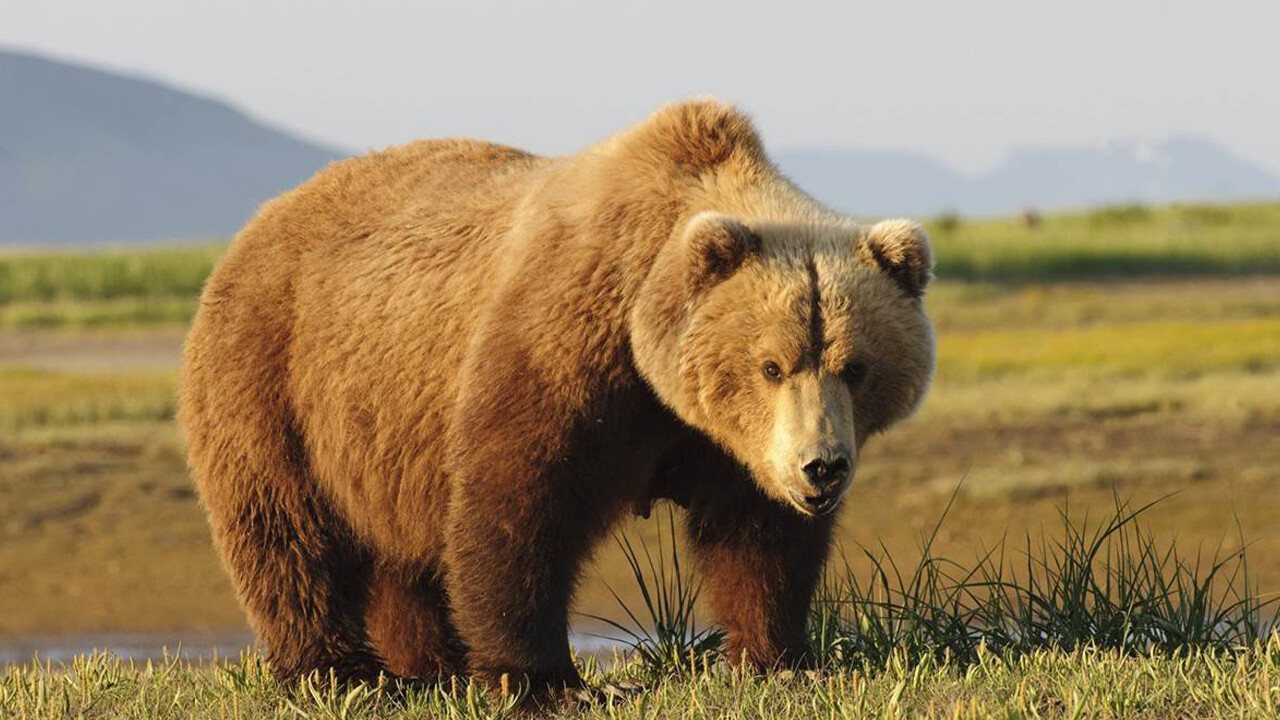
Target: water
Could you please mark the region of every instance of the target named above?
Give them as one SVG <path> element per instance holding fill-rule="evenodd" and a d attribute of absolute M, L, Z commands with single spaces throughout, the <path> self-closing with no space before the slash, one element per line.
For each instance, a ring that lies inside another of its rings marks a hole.
<path fill-rule="evenodd" d="M 67 663 L 77 656 L 105 652 L 121 659 L 141 662 L 176 658 L 189 663 L 203 663 L 237 658 L 242 651 L 255 649 L 252 635 L 245 631 L 229 631 L 220 633 L 115 633 L 48 636 L 23 636 L 0 640 L 0 666 L 50 661 L 56 664 Z M 584 632 L 571 634 L 570 641 L 579 655 L 608 656 L 621 647 L 618 642 Z"/>
<path fill-rule="evenodd" d="M 230 631 L 221 633 L 115 633 L 48 636 L 23 636 L 0 640 L 0 665 L 24 664 L 36 660 L 57 663 L 69 662 L 77 655 L 92 654 L 95 650 L 109 653 L 124 660 L 146 661 L 177 658 L 189 662 L 200 662 L 237 657 L 240 652 L 254 647 L 251 633 L 240 631 Z"/>

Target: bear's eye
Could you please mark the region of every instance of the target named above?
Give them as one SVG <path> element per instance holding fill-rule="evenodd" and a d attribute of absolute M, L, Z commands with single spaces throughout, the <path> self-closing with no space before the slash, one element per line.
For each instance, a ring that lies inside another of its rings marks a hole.
<path fill-rule="evenodd" d="M 767 361 L 763 366 L 763 373 L 766 378 L 773 382 L 781 381 L 783 374 L 781 367 L 775 362 L 771 361 Z"/>
<path fill-rule="evenodd" d="M 846 366 L 841 375 L 845 383 L 851 387 L 856 387 L 863 381 L 867 373 L 867 367 L 865 363 L 860 361 L 855 361 Z"/>

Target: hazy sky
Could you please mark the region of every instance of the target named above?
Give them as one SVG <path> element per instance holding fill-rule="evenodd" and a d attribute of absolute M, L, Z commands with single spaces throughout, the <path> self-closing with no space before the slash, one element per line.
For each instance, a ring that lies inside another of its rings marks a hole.
<path fill-rule="evenodd" d="M 710 92 L 753 113 L 771 146 L 825 145 L 910 148 L 931 154 L 964 170 L 983 169 L 1014 146 L 1206 135 L 1280 172 L 1280 4 L 1277 0 L 1196 2 L 1174 0 L 911 2 L 686 1 L 572 2 L 562 0 L 515 2 L 359 0 L 80 0 L 0 0 L 0 44 L 137 72 L 233 101 L 257 117 L 330 143 L 361 150 L 424 136 L 473 135 L 550 153 L 571 150 L 636 120 L 664 101 Z"/>

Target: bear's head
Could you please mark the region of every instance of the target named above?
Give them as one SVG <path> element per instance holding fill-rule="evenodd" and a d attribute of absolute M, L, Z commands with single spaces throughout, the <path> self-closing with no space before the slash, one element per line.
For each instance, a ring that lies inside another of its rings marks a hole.
<path fill-rule="evenodd" d="M 923 228 L 905 220 L 888 220 L 868 227 L 837 221 L 795 221 L 743 220 L 719 213 L 702 212 L 681 225 L 660 252 L 642 288 L 631 317 L 631 341 L 637 367 L 659 398 L 685 422 L 708 436 L 748 468 L 763 492 L 807 515 L 827 514 L 838 505 L 854 474 L 860 449 L 868 438 L 908 415 L 923 398 L 934 370 L 934 344 L 931 326 L 922 308 L 922 295 L 931 278 L 932 254 Z"/>

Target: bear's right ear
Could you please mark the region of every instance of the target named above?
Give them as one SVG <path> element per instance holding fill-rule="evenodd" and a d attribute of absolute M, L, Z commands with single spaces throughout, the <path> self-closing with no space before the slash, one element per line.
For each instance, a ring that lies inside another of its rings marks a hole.
<path fill-rule="evenodd" d="M 761 248 L 761 239 L 747 226 L 731 216 L 714 212 L 703 212 L 694 216 L 686 226 L 683 239 L 689 270 L 690 283 L 697 288 L 709 287 L 727 278 L 735 272 L 749 259 L 757 255 Z"/>

